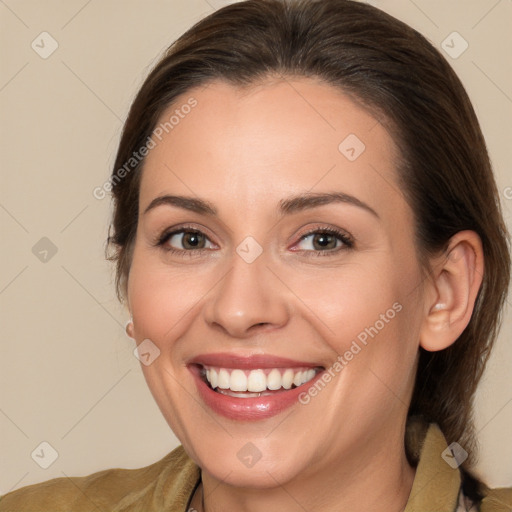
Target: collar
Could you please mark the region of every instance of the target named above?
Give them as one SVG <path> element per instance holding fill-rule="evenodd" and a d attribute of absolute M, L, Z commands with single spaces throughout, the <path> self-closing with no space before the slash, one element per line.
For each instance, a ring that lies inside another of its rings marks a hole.
<path fill-rule="evenodd" d="M 404 512 L 418 512 L 433 511 L 454 512 L 457 507 L 461 483 L 461 475 L 459 470 L 453 468 L 440 456 L 448 447 L 445 438 L 436 424 L 427 425 L 423 423 L 414 421 L 408 424 L 406 442 L 409 452 L 419 457 L 416 473 L 408 502 Z M 175 451 L 179 451 L 183 462 L 188 461 L 185 465 L 189 478 L 183 479 L 188 482 L 189 500 L 199 482 L 200 476 L 199 468 L 191 461 L 185 453 L 181 445 Z M 179 483 L 183 485 L 183 481 Z"/>
<path fill-rule="evenodd" d="M 414 433 L 408 432 L 408 436 L 412 445 L 408 447 L 413 451 L 420 454 L 415 477 L 407 505 L 404 512 L 446 511 L 456 511 L 461 484 L 461 474 L 458 468 L 453 468 L 443 459 L 442 455 L 448 447 L 446 440 L 439 428 L 436 424 L 430 424 L 422 441 L 421 436 Z M 413 425 L 411 429 L 419 428 Z"/>
<path fill-rule="evenodd" d="M 418 462 L 411 492 L 404 512 L 455 512 L 458 508 L 462 479 L 460 469 L 451 467 L 441 455 L 448 449 L 447 441 L 438 426 L 434 423 L 428 424 L 412 419 L 408 423 L 406 433 L 406 444 L 408 451 Z M 187 511 L 189 503 L 194 491 L 200 480 L 200 469 L 185 452 L 182 445 L 169 454 L 174 460 L 174 468 L 179 469 L 178 475 L 174 474 L 170 482 L 167 478 L 168 486 L 166 496 L 173 496 L 172 505 L 180 507 L 168 509 Z M 510 512 L 512 508 L 512 488 L 491 489 L 484 487 L 485 496 L 479 508 L 480 512 Z"/>

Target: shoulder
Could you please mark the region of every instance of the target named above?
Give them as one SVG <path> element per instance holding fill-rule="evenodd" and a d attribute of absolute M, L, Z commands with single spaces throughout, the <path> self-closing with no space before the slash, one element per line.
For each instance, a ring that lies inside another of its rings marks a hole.
<path fill-rule="evenodd" d="M 6 494 L 0 498 L 0 512 L 52 512 L 67 511 L 79 512 L 103 510 L 115 511 L 144 510 L 148 511 L 159 510 L 170 505 L 184 507 L 197 483 L 200 475 L 199 468 L 187 455 L 181 445 L 160 460 L 146 467 L 135 469 L 124 469 L 116 468 L 104 470 L 84 477 L 67 477 L 55 478 L 41 483 L 30 485 Z"/>
<path fill-rule="evenodd" d="M 484 489 L 484 497 L 481 503 L 481 512 L 510 512 L 512 509 L 512 487 L 507 488 L 497 488 L 493 489 L 487 488 Z"/>
<path fill-rule="evenodd" d="M 416 464 L 416 473 L 411 493 L 405 512 L 443 510 L 452 510 L 456 507 L 457 512 L 467 511 L 472 512 L 512 512 L 512 488 L 490 488 L 462 469 L 457 461 L 456 456 L 437 424 L 433 423 L 428 424 L 419 418 L 410 418 L 406 429 L 406 447 L 411 458 Z M 469 493 L 466 497 L 463 492 Z"/>

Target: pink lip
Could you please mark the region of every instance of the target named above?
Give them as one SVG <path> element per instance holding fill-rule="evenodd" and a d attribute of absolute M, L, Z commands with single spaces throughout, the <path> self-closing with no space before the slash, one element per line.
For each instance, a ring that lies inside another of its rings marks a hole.
<path fill-rule="evenodd" d="M 296 388 L 265 396 L 246 398 L 239 398 L 227 396 L 215 391 L 202 379 L 200 374 L 202 365 L 226 368 L 236 368 L 245 369 L 318 367 L 318 364 L 307 363 L 279 357 L 258 355 L 249 357 L 235 356 L 228 354 L 209 354 L 194 358 L 187 365 L 193 376 L 200 396 L 206 405 L 216 413 L 233 420 L 244 421 L 253 421 L 266 419 L 276 415 L 298 403 L 298 398 L 301 393 L 306 392 L 324 372 L 319 372 L 311 381 Z"/>

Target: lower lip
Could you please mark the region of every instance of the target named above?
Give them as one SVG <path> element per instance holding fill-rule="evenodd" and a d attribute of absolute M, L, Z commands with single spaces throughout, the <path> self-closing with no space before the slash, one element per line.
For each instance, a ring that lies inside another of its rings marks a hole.
<path fill-rule="evenodd" d="M 323 372 L 319 372 L 314 378 L 299 387 L 265 396 L 246 398 L 241 398 L 233 397 L 219 393 L 210 388 L 203 380 L 200 375 L 200 370 L 198 366 L 194 365 L 189 367 L 194 377 L 198 391 L 205 404 L 215 412 L 227 418 L 242 421 L 252 421 L 266 419 L 276 415 L 298 403 L 298 397 L 310 387 L 321 376 Z"/>

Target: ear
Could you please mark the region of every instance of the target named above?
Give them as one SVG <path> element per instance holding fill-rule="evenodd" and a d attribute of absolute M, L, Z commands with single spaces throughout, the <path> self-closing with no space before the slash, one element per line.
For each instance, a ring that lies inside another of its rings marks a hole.
<path fill-rule="evenodd" d="M 129 320 L 126 321 L 125 326 L 125 331 L 127 336 L 131 339 L 135 339 L 134 336 L 134 332 L 133 317 L 128 297 L 126 300 L 126 309 L 128 312 L 130 316 Z"/>
<path fill-rule="evenodd" d="M 134 334 L 134 329 L 133 320 L 131 317 L 125 324 L 125 330 L 126 334 L 129 338 L 133 340 L 135 339 Z"/>
<path fill-rule="evenodd" d="M 476 298 L 482 282 L 484 270 L 484 259 L 482 245 L 480 238 L 476 232 L 467 230 L 456 233 L 450 240 L 447 249 L 431 266 L 434 270 L 425 289 L 425 313 L 420 332 L 420 346 L 429 351 L 437 351 L 445 349 L 456 341 L 469 323 L 474 309 Z"/>

